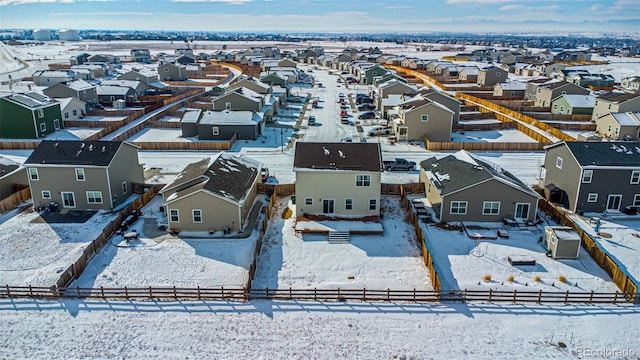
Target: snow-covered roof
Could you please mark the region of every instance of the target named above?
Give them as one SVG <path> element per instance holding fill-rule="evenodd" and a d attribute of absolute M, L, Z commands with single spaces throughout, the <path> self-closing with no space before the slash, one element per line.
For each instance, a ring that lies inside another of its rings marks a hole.
<path fill-rule="evenodd" d="M 255 125 L 261 122 L 262 118 L 261 114 L 251 111 L 233 111 L 229 110 L 217 111 L 210 111 L 210 110 L 202 113 L 199 123 L 201 124 L 218 125 Z"/>
<path fill-rule="evenodd" d="M 594 95 L 581 95 L 569 94 L 565 94 L 560 97 L 564 97 L 567 103 L 573 108 L 593 108 L 595 105 L 595 101 L 596 99 Z"/>
<path fill-rule="evenodd" d="M 627 112 L 625 113 L 613 113 L 611 114 L 617 123 L 621 125 L 622 126 L 640 126 L 640 113 L 637 113 Z"/>

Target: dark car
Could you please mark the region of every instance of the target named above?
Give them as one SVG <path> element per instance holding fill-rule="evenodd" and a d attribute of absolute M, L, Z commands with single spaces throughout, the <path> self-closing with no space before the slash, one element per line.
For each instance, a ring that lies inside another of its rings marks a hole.
<path fill-rule="evenodd" d="M 371 111 L 361 113 L 358 117 L 360 119 L 374 119 L 376 116 L 375 112 Z"/>
<path fill-rule="evenodd" d="M 372 103 L 375 101 L 372 98 L 368 97 L 361 97 L 356 99 L 356 104 L 361 105 L 359 104 Z"/>
<path fill-rule="evenodd" d="M 359 111 L 368 111 L 375 110 L 375 105 L 370 103 L 366 103 L 359 105 L 358 108 Z"/>

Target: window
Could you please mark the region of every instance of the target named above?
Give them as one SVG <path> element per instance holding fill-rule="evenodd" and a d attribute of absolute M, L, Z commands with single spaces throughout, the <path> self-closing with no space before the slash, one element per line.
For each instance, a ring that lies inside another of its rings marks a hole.
<path fill-rule="evenodd" d="M 29 176 L 31 180 L 39 180 L 38 172 L 37 168 L 29 168 Z"/>
<path fill-rule="evenodd" d="M 376 210 L 377 206 L 377 200 L 375 199 L 369 199 L 369 210 L 372 210 L 370 211 Z"/>
<path fill-rule="evenodd" d="M 100 204 L 103 202 L 102 197 L 102 193 L 99 191 L 88 191 L 86 192 L 87 198 L 87 202 L 90 204 Z"/>
<path fill-rule="evenodd" d="M 612 128 L 612 125 L 608 125 L 608 132 L 611 132 Z"/>
<path fill-rule="evenodd" d="M 67 112 L 66 111 L 64 115 L 65 119 L 68 119 L 69 117 L 69 113 Z"/>
<path fill-rule="evenodd" d="M 429 116 L 428 114 L 422 114 L 421 117 L 421 121 L 424 122 L 428 122 Z"/>
<path fill-rule="evenodd" d="M 232 106 L 231 102 L 226 102 L 225 105 L 225 109 L 230 110 Z"/>
<path fill-rule="evenodd" d="M 122 193 L 125 194 L 128 192 L 128 188 L 127 183 L 125 180 L 122 184 Z"/>
<path fill-rule="evenodd" d="M 46 124 L 44 123 L 40 123 L 40 131 L 42 132 L 46 132 Z"/>
<path fill-rule="evenodd" d="M 563 161 L 564 160 L 560 157 L 557 157 L 556 162 L 556 166 L 557 168 L 562 169 Z"/>
<path fill-rule="evenodd" d="M 314 205 L 313 204 L 313 199 L 311 198 L 305 198 L 305 205 L 310 206 Z"/>
<path fill-rule="evenodd" d="M 585 183 L 591 183 L 592 180 L 593 170 L 584 170 L 583 175 L 582 182 Z"/>
<path fill-rule="evenodd" d="M 501 74 L 500 72 L 496 72 L 496 76 L 498 77 L 502 75 Z"/>
<path fill-rule="evenodd" d="M 557 110 L 558 106 L 557 104 L 554 104 L 553 107 L 554 110 Z"/>
<path fill-rule="evenodd" d="M 76 168 L 75 171 L 77 181 L 85 181 L 85 174 L 84 169 L 80 168 Z"/>
<path fill-rule="evenodd" d="M 51 199 L 51 192 L 47 190 L 43 190 L 41 193 L 43 199 Z"/>
<path fill-rule="evenodd" d="M 587 202 L 597 202 L 598 196 L 598 194 L 596 193 L 589 193 L 587 197 Z"/>
<path fill-rule="evenodd" d="M 451 203 L 450 210 L 450 214 L 466 214 L 467 210 L 467 201 L 452 201 Z"/>
<path fill-rule="evenodd" d="M 202 211 L 199 209 L 194 209 L 192 210 L 193 222 L 196 223 L 202 223 Z"/>
<path fill-rule="evenodd" d="M 170 221 L 173 222 L 179 222 L 179 213 L 178 209 L 170 209 Z"/>
<path fill-rule="evenodd" d="M 560 106 L 560 113 L 563 113 L 564 111 L 564 106 Z"/>
<path fill-rule="evenodd" d="M 73 112 L 72 112 L 75 117 L 77 114 L 77 109 L 73 109 Z"/>
<path fill-rule="evenodd" d="M 633 206 L 640 206 L 640 194 L 636 194 L 634 195 Z"/>
<path fill-rule="evenodd" d="M 168 68 L 164 68 L 164 70 L 165 72 L 169 72 L 169 69 Z"/>
<path fill-rule="evenodd" d="M 353 199 L 345 199 L 345 210 L 352 210 L 353 208 Z"/>
<path fill-rule="evenodd" d="M 212 134 L 215 136 L 219 135 L 219 127 L 212 127 Z"/>
<path fill-rule="evenodd" d="M 55 119 L 54 122 L 54 128 L 57 130 L 61 129 L 60 128 L 60 124 L 58 119 Z"/>
<path fill-rule="evenodd" d="M 636 171 L 632 171 L 631 180 L 630 179 L 630 184 L 639 184 L 640 182 L 640 170 L 634 170 Z"/>
<path fill-rule="evenodd" d="M 500 202 L 494 202 L 487 201 L 483 202 L 483 215 L 495 215 L 499 214 L 500 206 Z"/>
<path fill-rule="evenodd" d="M 38 118 L 42 118 L 44 117 L 44 113 L 43 109 L 39 109 L 38 108 L 37 113 Z"/>
<path fill-rule="evenodd" d="M 371 184 L 371 176 L 369 175 L 356 175 L 356 186 L 359 187 L 369 187 Z"/>

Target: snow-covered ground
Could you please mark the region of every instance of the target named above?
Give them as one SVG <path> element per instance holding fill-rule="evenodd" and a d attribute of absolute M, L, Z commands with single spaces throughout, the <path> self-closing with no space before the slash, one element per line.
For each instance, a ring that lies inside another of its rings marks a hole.
<path fill-rule="evenodd" d="M 514 142 L 536 142 L 536 141 L 518 130 L 512 129 L 502 129 L 498 130 L 474 131 L 466 131 L 463 133 L 455 132 L 451 134 L 453 142 L 501 142 L 505 143 Z"/>
<path fill-rule="evenodd" d="M 428 290 L 432 289 L 427 270 L 421 257 L 420 250 L 413 227 L 405 221 L 405 214 L 398 197 L 382 196 L 381 207 L 384 215 L 382 225 L 385 232 L 381 235 L 351 235 L 350 244 L 328 244 L 326 235 L 316 234 L 296 234 L 294 230 L 295 224 L 295 216 L 285 219 L 272 220 L 265 235 L 252 288 L 283 288 L 370 289 L 391 289 L 400 290 L 413 289 Z M 279 216 L 288 205 L 295 211 L 295 205 L 288 204 L 288 199 L 281 198 L 273 211 Z M 349 222 L 343 222 L 348 229 Z"/>

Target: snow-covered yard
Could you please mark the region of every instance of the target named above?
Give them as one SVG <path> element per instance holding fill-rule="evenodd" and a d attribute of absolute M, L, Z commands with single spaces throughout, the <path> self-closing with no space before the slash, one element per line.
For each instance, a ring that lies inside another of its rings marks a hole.
<path fill-rule="evenodd" d="M 350 244 L 329 244 L 325 235 L 311 234 L 296 235 L 294 229 L 295 217 L 272 220 L 265 234 L 255 277 L 252 283 L 253 288 L 286 288 L 367 289 L 388 289 L 402 290 L 413 289 L 428 290 L 432 289 L 427 269 L 422 260 L 415 233 L 411 225 L 405 221 L 405 212 L 397 197 L 383 196 L 381 200 L 384 215 L 382 224 L 384 231 L 384 235 L 351 235 Z M 283 213 L 289 199 L 279 199 L 274 211 L 278 215 Z"/>
<path fill-rule="evenodd" d="M 544 228 L 540 225 L 506 230 L 509 239 L 483 240 L 471 240 L 463 230 L 456 228 L 447 230 L 433 225 L 420 224 L 424 231 L 426 244 L 434 259 L 435 265 L 444 289 L 504 290 L 533 291 L 560 291 L 613 293 L 619 291 L 607 273 L 596 264 L 585 249 L 581 248 L 577 260 L 555 260 L 546 256 L 546 251 L 539 240 L 544 234 Z M 487 237 L 497 237 L 497 231 L 504 228 L 501 223 L 464 223 L 468 231 Z M 536 265 L 511 266 L 507 258 L 520 256 L 535 259 Z M 559 281 L 560 276 L 566 277 L 566 282 Z"/>
<path fill-rule="evenodd" d="M 503 129 L 501 130 L 473 131 L 467 131 L 463 133 L 452 133 L 451 136 L 453 142 L 536 142 L 536 141 L 518 130 L 512 129 Z"/>
<path fill-rule="evenodd" d="M 155 231 L 159 219 L 164 218 L 159 208 L 162 203 L 162 196 L 156 196 L 142 210 L 143 216 L 131 227 L 140 233 L 140 239 L 127 243 L 121 235 L 114 235 L 107 244 L 91 261 L 79 279 L 74 282 L 72 286 L 94 288 L 102 286 L 106 288 L 113 287 L 168 287 L 172 286 L 183 287 L 224 287 L 241 288 L 248 284 L 248 270 L 252 262 L 258 233 L 255 229 L 248 238 L 189 238 L 181 234 L 173 236 L 163 232 Z M 147 228 L 151 234 L 144 234 Z"/>
<path fill-rule="evenodd" d="M 47 223 L 41 220 L 39 214 L 29 209 L 20 213 L 16 210 L 0 216 L 0 284 L 5 285 L 19 286 L 23 285 L 48 286 L 55 284 L 61 274 L 65 270 L 80 257 L 87 245 L 98 236 L 106 225 L 118 215 L 99 211 L 84 223 Z"/>

